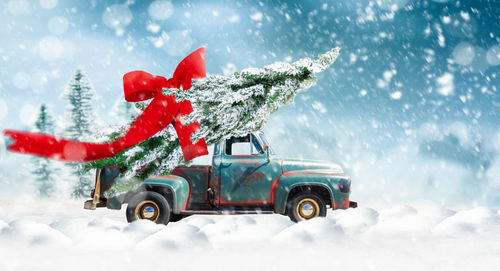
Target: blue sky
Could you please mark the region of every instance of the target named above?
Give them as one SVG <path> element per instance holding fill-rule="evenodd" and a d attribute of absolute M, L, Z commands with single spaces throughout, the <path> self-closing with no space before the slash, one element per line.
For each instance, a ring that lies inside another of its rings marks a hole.
<path fill-rule="evenodd" d="M 500 5 L 494 1 L 398 0 L 374 1 L 120 1 L 3 0 L 0 15 L 0 128 L 31 129 L 32 113 L 42 101 L 48 103 L 57 117 L 62 117 L 66 103 L 59 96 L 75 69 L 80 66 L 88 75 L 99 96 L 94 105 L 96 112 L 104 122 L 113 123 L 108 113 L 114 103 L 123 93 L 121 77 L 128 71 L 144 70 L 154 74 L 170 76 L 180 60 L 190 52 L 202 46 L 206 47 L 207 72 L 211 74 L 225 74 L 248 67 L 261 67 L 276 61 L 292 61 L 306 56 L 313 57 L 335 46 L 342 46 L 341 56 L 331 68 L 318 76 L 318 84 L 297 96 L 295 106 L 286 106 L 273 115 L 265 129 L 277 151 L 285 155 L 336 161 L 358 180 L 360 197 L 382 192 L 385 185 L 393 187 L 390 191 L 437 189 L 436 197 L 449 201 L 457 195 L 470 196 L 464 187 L 469 180 L 480 184 L 478 190 L 485 197 L 478 202 L 496 205 L 497 201 L 493 195 L 500 183 L 494 176 L 500 169 L 497 157 L 499 134 Z M 5 168 L 28 160 L 18 154 L 3 154 L 1 163 L 3 176 L 16 176 L 18 171 Z M 392 191 L 386 198 L 406 197 Z"/>

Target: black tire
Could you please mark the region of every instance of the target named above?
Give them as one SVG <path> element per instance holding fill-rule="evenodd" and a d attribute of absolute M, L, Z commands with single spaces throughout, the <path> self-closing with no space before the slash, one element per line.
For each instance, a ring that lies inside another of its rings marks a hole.
<path fill-rule="evenodd" d="M 317 194 L 313 192 L 309 191 L 302 191 L 293 196 L 287 203 L 287 213 L 289 217 L 292 221 L 297 222 L 314 218 L 319 216 L 324 218 L 326 215 L 326 205 L 322 198 Z"/>
<path fill-rule="evenodd" d="M 171 209 L 167 200 L 165 197 L 158 193 L 153 191 L 144 191 L 137 194 L 133 196 L 129 202 L 126 211 L 127 222 L 131 222 L 135 221 L 139 219 L 145 219 L 150 220 L 158 224 L 168 224 L 171 214 Z"/>

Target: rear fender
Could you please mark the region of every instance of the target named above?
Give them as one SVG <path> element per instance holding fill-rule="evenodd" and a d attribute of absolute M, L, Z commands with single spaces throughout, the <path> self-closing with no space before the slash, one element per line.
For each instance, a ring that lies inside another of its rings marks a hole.
<path fill-rule="evenodd" d="M 159 176 L 151 178 L 146 179 L 142 185 L 142 186 L 159 187 L 169 189 L 172 195 L 172 204 L 171 208 L 172 212 L 178 214 L 186 209 L 189 196 L 190 189 L 188 181 L 184 178 L 179 176 L 171 175 L 166 176 Z"/>

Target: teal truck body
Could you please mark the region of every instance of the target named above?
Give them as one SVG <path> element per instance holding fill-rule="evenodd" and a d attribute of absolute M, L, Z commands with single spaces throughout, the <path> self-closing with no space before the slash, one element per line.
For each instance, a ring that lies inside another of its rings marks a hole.
<path fill-rule="evenodd" d="M 294 221 L 306 220 L 318 216 L 326 216 L 326 209 L 346 209 L 350 207 L 356 207 L 357 203 L 350 201 L 351 185 L 350 177 L 344 173 L 341 167 L 334 164 L 309 160 L 288 159 L 280 157 L 273 152 L 262 132 L 256 132 L 243 137 L 234 137 L 214 145 L 211 166 L 201 166 L 197 165 L 176 167 L 170 175 L 153 177 L 145 180 L 138 189 L 107 199 L 102 195 L 110 187 L 119 173 L 119 169 L 106 168 L 97 172 L 95 189 L 92 194 L 93 199 L 85 202 L 85 208 L 106 207 L 119 210 L 123 204 L 127 204 L 127 218 L 129 222 L 139 219 L 146 219 L 165 224 L 193 214 L 233 214 L 274 213 L 287 215 Z"/>

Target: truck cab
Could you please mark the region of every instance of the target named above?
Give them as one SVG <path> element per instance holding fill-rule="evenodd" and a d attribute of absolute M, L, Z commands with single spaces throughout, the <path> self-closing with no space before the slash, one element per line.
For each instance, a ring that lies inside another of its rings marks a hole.
<path fill-rule="evenodd" d="M 127 204 L 127 220 L 131 222 L 141 218 L 164 224 L 195 214 L 252 214 L 275 213 L 289 216 L 291 220 L 296 222 L 326 215 L 327 209 L 344 209 L 358 206 L 355 202 L 349 201 L 351 190 L 351 178 L 343 172 L 339 165 L 309 160 L 287 159 L 279 157 L 273 150 L 262 132 L 254 132 L 241 137 L 232 137 L 215 144 L 209 156 L 201 158 L 209 161 L 209 165 L 193 165 L 176 167 L 170 175 L 151 177 L 147 179 L 136 189 L 109 199 L 104 198 L 105 189 L 110 187 L 119 172 L 111 167 L 98 170 L 96 180 L 96 187 L 93 194 L 94 199 L 86 202 L 85 208 L 89 209 L 106 206 L 111 209 L 120 209 L 123 204 Z"/>

